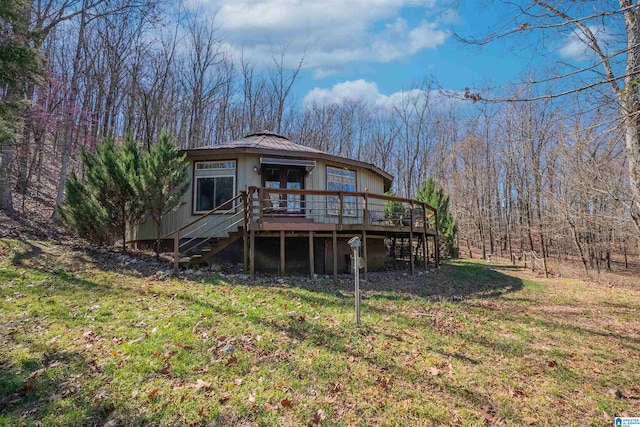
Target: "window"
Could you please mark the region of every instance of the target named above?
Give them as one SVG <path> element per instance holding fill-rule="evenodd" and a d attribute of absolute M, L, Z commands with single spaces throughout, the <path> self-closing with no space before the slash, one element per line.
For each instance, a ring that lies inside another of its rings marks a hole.
<path fill-rule="evenodd" d="M 221 205 L 235 195 L 236 160 L 230 161 L 200 162 L 195 162 L 194 183 L 194 213 L 203 213 L 211 210 Z"/>
<path fill-rule="evenodd" d="M 356 172 L 348 170 L 331 167 L 327 167 L 327 191 L 345 191 L 356 192 Z M 356 198 L 355 196 L 344 196 L 343 201 L 343 215 L 355 217 L 357 213 Z M 329 195 L 327 198 L 327 207 L 329 215 L 339 215 L 339 195 Z"/>

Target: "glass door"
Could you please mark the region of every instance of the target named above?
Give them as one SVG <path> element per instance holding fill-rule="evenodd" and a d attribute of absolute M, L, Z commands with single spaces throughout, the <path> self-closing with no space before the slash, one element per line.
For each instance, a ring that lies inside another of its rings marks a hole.
<path fill-rule="evenodd" d="M 294 169 L 287 169 L 286 174 L 286 189 L 302 189 L 304 180 L 303 171 L 298 168 Z M 287 194 L 287 211 L 293 213 L 301 213 L 301 194 Z"/>
<path fill-rule="evenodd" d="M 269 188 L 304 189 L 304 169 L 299 167 L 295 167 L 280 165 L 268 165 L 262 167 L 263 187 Z M 278 213 L 302 213 L 304 198 L 299 194 L 268 194 L 274 211 Z"/>

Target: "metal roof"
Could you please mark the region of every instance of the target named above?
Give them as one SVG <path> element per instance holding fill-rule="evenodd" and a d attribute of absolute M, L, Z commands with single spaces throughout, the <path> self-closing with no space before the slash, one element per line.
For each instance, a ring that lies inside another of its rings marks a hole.
<path fill-rule="evenodd" d="M 188 151 L 205 150 L 214 150 L 236 148 L 247 148 L 273 150 L 309 153 L 320 153 L 329 154 L 316 149 L 295 143 L 284 136 L 265 130 L 250 134 L 241 139 L 203 147 L 196 148 Z"/>
<path fill-rule="evenodd" d="M 237 153 L 243 153 L 264 154 L 270 156 L 275 156 L 273 155 L 297 158 L 321 158 L 353 166 L 362 167 L 366 168 L 381 176 L 384 182 L 384 191 L 388 191 L 391 187 L 393 180 L 393 176 L 374 165 L 366 162 L 345 158 L 296 143 L 281 135 L 268 131 L 264 130 L 250 134 L 241 139 L 202 147 L 184 150 L 179 151 L 184 152 L 190 157 L 197 158 L 204 158 L 209 155 L 221 155 Z"/>

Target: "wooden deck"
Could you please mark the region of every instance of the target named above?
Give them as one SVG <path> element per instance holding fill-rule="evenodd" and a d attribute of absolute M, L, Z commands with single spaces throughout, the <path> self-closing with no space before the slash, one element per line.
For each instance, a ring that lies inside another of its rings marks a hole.
<path fill-rule="evenodd" d="M 186 259 L 180 249 L 185 247 L 185 237 L 189 237 L 186 243 L 200 238 L 199 246 L 211 241 L 212 237 L 198 236 L 198 230 L 209 228 L 214 223 L 235 239 L 242 234 L 245 271 L 249 270 L 253 278 L 255 271 L 256 239 L 279 237 L 280 258 L 278 271 L 285 273 L 285 245 L 288 237 L 308 237 L 310 275 L 314 278 L 314 238 L 330 238 L 333 255 L 333 275 L 337 280 L 338 264 L 338 240 L 358 236 L 362 242 L 361 255 L 364 260 L 364 277 L 366 281 L 368 252 L 367 239 L 385 237 L 407 239 L 411 248 L 422 249 L 425 270 L 427 266 L 429 254 L 428 247 L 431 240 L 435 264 L 439 263 L 437 223 L 437 210 L 422 201 L 363 192 L 351 192 L 250 187 L 232 199 L 168 235 L 174 239 L 174 265 L 177 270 L 180 260 Z M 215 235 L 216 248 L 207 247 L 201 252 L 208 252 L 207 257 L 201 254 L 189 257 L 187 262 L 202 262 L 225 248 L 225 241 L 231 242 L 231 237 Z M 410 250 L 410 268 L 413 275 L 415 267 L 415 254 Z"/>
<path fill-rule="evenodd" d="M 284 254 L 287 236 L 309 237 L 309 257 L 310 273 L 313 278 L 314 250 L 313 237 L 327 237 L 331 235 L 333 252 L 333 275 L 337 279 L 337 238 L 356 235 L 361 238 L 365 281 L 367 276 L 367 237 L 381 236 L 408 239 L 413 248 L 413 241 L 422 247 L 424 267 L 427 268 L 428 259 L 428 239 L 433 241 L 435 264 L 439 264 L 436 223 L 438 218 L 436 209 L 421 201 L 362 192 L 344 192 L 317 190 L 301 190 L 249 187 L 247 194 L 247 225 L 248 239 L 247 250 L 248 258 L 246 262 L 253 277 L 255 269 L 255 238 L 280 236 L 280 272 L 284 271 L 285 265 Z M 410 258 L 411 273 L 414 274 L 415 260 L 412 252 Z"/>

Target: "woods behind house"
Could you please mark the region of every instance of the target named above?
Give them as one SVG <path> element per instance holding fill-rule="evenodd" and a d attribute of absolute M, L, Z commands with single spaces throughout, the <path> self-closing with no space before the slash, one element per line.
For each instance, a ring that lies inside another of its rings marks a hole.
<path fill-rule="evenodd" d="M 579 260 L 585 269 L 610 269 L 615 261 L 626 264 L 638 251 L 639 228 L 633 223 L 634 197 L 627 170 L 628 160 L 618 106 L 597 93 L 578 91 L 560 98 L 543 96 L 558 88 L 534 86 L 525 82 L 550 77 L 545 74 L 526 76 L 516 93 L 503 92 L 504 98 L 529 100 L 504 103 L 483 103 L 446 96 L 430 77 L 386 107 L 374 105 L 361 98 L 336 103 L 310 104 L 294 98 L 292 92 L 305 64 L 303 57 L 291 62 L 284 47 L 267 68 L 252 63 L 250 58 L 234 59 L 227 54 L 215 21 L 184 10 L 170 11 L 152 1 L 137 0 L 48 2 L 0 2 L 0 18 L 5 35 L 24 51 L 9 71 L 22 77 L 16 80 L 1 72 L 0 103 L 3 113 L 0 123 L 0 190 L 3 211 L 25 217 L 44 207 L 55 219 L 67 188 L 67 197 L 83 197 L 76 178 L 92 173 L 81 165 L 82 151 L 93 157 L 96 145 L 103 140 L 130 141 L 142 152 L 152 152 L 161 139 L 173 135 L 180 148 L 192 148 L 237 139 L 257 129 L 270 129 L 293 140 L 330 153 L 371 163 L 395 174 L 394 190 L 399 197 L 414 197 L 425 191 L 432 196 L 438 190 L 422 186 L 431 176 L 449 198 L 450 211 L 459 231 L 454 245 L 467 256 L 505 255 L 533 249 L 548 257 Z M 179 23 L 170 18 L 174 12 L 182 14 Z M 153 215 L 161 222 L 162 208 Z"/>

